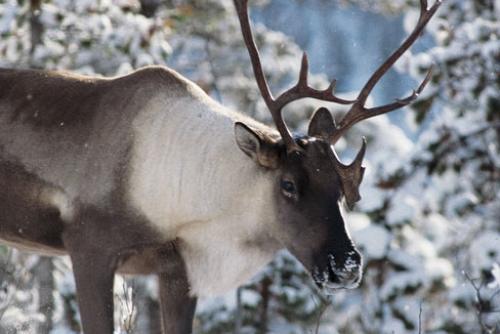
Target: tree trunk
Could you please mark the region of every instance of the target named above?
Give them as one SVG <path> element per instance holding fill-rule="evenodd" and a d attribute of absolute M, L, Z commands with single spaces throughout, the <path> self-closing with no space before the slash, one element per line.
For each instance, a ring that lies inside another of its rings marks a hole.
<path fill-rule="evenodd" d="M 238 288 L 236 292 L 236 299 L 237 305 L 236 303 L 235 320 L 235 327 L 234 334 L 239 334 L 241 330 L 242 322 L 242 299 L 241 301 L 242 288 Z"/>
<path fill-rule="evenodd" d="M 39 306 L 39 312 L 45 316 L 45 321 L 39 324 L 37 333 L 44 334 L 49 334 L 53 327 L 54 301 L 53 293 L 55 286 L 53 275 L 54 266 L 51 258 L 45 257 L 41 257 L 35 271 L 34 277 L 38 280 Z"/>
<path fill-rule="evenodd" d="M 135 300 L 138 312 L 136 322 L 136 333 L 140 333 L 161 334 L 161 321 L 158 301 L 152 297 L 150 291 L 148 291 L 147 280 L 151 279 L 150 277 L 144 278 L 135 278 Z"/>
<path fill-rule="evenodd" d="M 268 314 L 269 304 L 271 296 L 270 287 L 273 281 L 269 277 L 265 277 L 261 283 L 261 296 L 262 300 L 261 309 L 261 315 L 260 319 L 259 334 L 266 334 L 268 327 Z"/>
<path fill-rule="evenodd" d="M 37 45 L 41 44 L 44 28 L 42 23 L 40 19 L 40 12 L 41 0 L 30 0 L 30 37 L 31 41 L 30 54 L 32 56 L 34 52 Z"/>

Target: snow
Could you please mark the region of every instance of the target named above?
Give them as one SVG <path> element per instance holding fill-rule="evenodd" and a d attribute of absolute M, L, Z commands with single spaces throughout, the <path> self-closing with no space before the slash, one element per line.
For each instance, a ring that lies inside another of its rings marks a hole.
<path fill-rule="evenodd" d="M 491 273 L 493 278 L 492 281 L 488 284 L 488 288 L 493 289 L 500 288 L 500 266 L 498 263 L 494 263 L 493 266 L 493 270 L 492 268 Z"/>
<path fill-rule="evenodd" d="M 371 224 L 366 226 L 359 229 L 353 228 L 352 230 L 353 238 L 356 244 L 360 249 L 367 260 L 380 259 L 386 256 L 391 239 L 392 238 L 389 232 L 383 227 Z"/>
<path fill-rule="evenodd" d="M 359 209 L 366 212 L 370 212 L 382 207 L 385 199 L 385 193 L 381 190 L 375 187 L 369 183 L 369 180 L 373 180 L 372 173 L 372 168 L 365 163 L 364 164 L 367 168 L 365 171 L 365 175 L 363 183 L 361 185 L 360 192 L 362 200 L 356 204 Z"/>
<path fill-rule="evenodd" d="M 496 264 L 500 262 L 500 233 L 496 233 L 492 231 L 487 231 L 477 236 L 472 242 L 470 246 L 471 263 L 473 264 L 475 271 L 473 274 L 476 275 L 479 271 L 484 270 L 491 270 L 494 266 Z"/>
<path fill-rule="evenodd" d="M 396 298 L 399 295 L 406 293 L 408 294 L 422 286 L 424 280 L 423 273 L 413 272 L 405 272 L 403 273 L 399 273 L 392 275 L 389 279 L 385 281 L 380 291 L 380 297 L 385 301 L 389 301 Z"/>
<path fill-rule="evenodd" d="M 388 224 L 394 225 L 404 223 L 412 220 L 416 216 L 419 211 L 420 206 L 417 199 L 411 195 L 399 192 L 394 195 L 393 199 L 392 204 L 387 213 L 386 219 Z"/>

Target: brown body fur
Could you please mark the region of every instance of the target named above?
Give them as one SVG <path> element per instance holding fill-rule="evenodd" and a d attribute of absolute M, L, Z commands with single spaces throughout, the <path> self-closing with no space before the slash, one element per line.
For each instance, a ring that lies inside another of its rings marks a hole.
<path fill-rule="evenodd" d="M 183 83 L 174 73 L 162 68 L 147 68 L 127 76 L 115 79 L 98 79 L 44 71 L 0 69 L 0 238 L 7 244 L 51 254 L 70 254 L 73 264 L 83 325 L 86 333 L 112 333 L 112 283 L 115 270 L 129 273 L 156 274 L 166 281 L 160 282 L 161 297 L 170 299 L 162 302 L 164 324 L 166 333 L 187 333 L 190 329 L 195 300 L 188 296 L 188 285 L 183 261 L 175 246 L 176 241 L 162 239 L 149 226 L 140 215 L 133 211 L 122 196 L 127 173 L 128 153 L 131 144 L 130 123 L 142 104 L 160 87 L 170 87 L 173 95 L 180 93 Z M 187 309 L 180 318 L 174 306 L 175 302 Z M 62 199 L 68 207 L 66 215 L 54 199 Z M 167 277 L 173 277 L 169 283 Z"/>

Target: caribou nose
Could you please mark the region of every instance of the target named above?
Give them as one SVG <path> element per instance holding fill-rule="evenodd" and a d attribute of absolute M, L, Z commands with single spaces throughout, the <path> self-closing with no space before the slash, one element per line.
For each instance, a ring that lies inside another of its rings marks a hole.
<path fill-rule="evenodd" d="M 353 289 L 359 286 L 361 279 L 362 273 L 361 266 L 353 267 L 349 270 L 345 269 L 330 268 L 330 273 L 328 282 L 325 283 L 325 288 L 332 291 L 338 289 Z"/>
<path fill-rule="evenodd" d="M 329 256 L 330 262 L 330 282 L 329 286 L 333 288 L 356 288 L 359 284 L 362 274 L 362 262 L 360 253 L 355 248 L 349 251 L 336 258 L 333 254 Z"/>
<path fill-rule="evenodd" d="M 356 288 L 359 284 L 361 277 L 361 268 L 357 267 L 350 271 L 346 270 L 335 271 L 335 276 L 337 276 L 338 283 L 337 284 L 341 285 L 345 288 L 352 289 L 352 288 Z"/>
<path fill-rule="evenodd" d="M 353 289 L 359 286 L 362 276 L 362 258 L 359 252 L 355 248 L 351 248 L 347 251 L 341 252 L 332 252 L 328 254 L 327 261 L 318 263 L 313 269 L 311 273 L 314 280 L 318 287 L 322 289 L 325 294 L 333 294 L 338 289 Z"/>

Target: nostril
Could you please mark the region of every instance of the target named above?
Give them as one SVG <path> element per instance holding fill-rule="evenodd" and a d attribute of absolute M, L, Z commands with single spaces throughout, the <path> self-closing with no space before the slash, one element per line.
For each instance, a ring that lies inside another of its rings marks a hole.
<path fill-rule="evenodd" d="M 333 275 L 331 279 L 331 282 L 337 284 L 342 284 L 343 280 L 337 275 Z"/>

